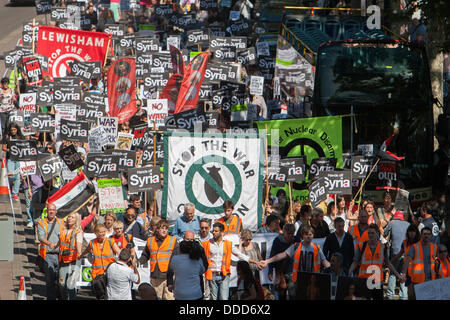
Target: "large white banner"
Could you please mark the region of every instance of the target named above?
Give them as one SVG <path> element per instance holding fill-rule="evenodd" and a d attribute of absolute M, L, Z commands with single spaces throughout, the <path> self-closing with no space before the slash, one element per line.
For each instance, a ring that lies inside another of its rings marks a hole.
<path fill-rule="evenodd" d="M 77 287 L 91 286 L 92 277 L 91 274 L 91 268 L 92 264 L 89 258 L 83 258 L 81 262 L 81 271 L 79 280 L 77 283 Z M 143 283 L 150 283 L 150 266 L 148 261 L 145 265 L 139 265 L 138 270 L 140 277 L 140 283 L 137 285 L 133 283 L 133 289 L 137 290 L 138 286 Z M 134 247 L 138 261 L 146 245 L 146 241 L 140 240 L 142 239 L 133 238 Z M 85 233 L 84 238 L 87 243 L 92 240 L 96 238 L 96 235 L 92 233 Z"/>
<path fill-rule="evenodd" d="M 243 220 L 243 227 L 255 231 L 259 226 L 262 208 L 262 165 L 261 161 L 263 148 L 262 139 L 255 136 L 233 135 L 201 133 L 203 134 L 173 132 L 164 137 L 164 153 L 165 157 L 164 168 L 165 177 L 162 207 L 162 215 L 172 224 L 184 213 L 184 204 L 189 202 L 195 205 L 195 212 L 200 218 L 219 219 L 223 214 L 222 206 L 225 200 L 231 200 L 234 204 L 234 212 Z"/>

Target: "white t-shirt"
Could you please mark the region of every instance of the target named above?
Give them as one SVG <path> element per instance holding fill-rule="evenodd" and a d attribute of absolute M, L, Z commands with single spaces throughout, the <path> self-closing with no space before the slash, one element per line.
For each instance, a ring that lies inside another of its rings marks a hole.
<path fill-rule="evenodd" d="M 112 263 L 109 267 L 107 271 L 107 294 L 108 300 L 132 300 L 131 292 L 132 284 L 138 281 L 138 275 L 134 273 L 134 270 L 119 260 L 117 263 Z"/>

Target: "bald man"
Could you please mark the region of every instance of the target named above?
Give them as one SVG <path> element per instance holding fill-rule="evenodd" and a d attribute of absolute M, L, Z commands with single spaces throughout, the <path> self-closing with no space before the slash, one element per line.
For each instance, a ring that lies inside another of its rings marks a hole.
<path fill-rule="evenodd" d="M 202 252 L 202 255 L 201 255 L 203 263 L 206 270 L 208 267 L 208 263 L 204 249 L 198 241 L 195 241 L 195 234 L 192 230 L 188 230 L 184 233 L 182 242 L 183 241 L 191 241 L 195 243 L 195 245 L 198 245 Z M 169 268 L 167 272 L 167 284 L 169 291 L 173 291 L 173 271 L 170 267 Z M 170 260 L 175 255 L 180 254 L 180 248 L 178 245 L 174 250 L 172 254 Z M 202 275 L 199 275 L 199 281 L 201 282 L 202 292 L 204 287 L 203 284 L 203 280 Z M 169 261 L 169 267 L 170 265 L 171 265 Z"/>
<path fill-rule="evenodd" d="M 41 256 L 44 261 L 44 271 L 46 282 L 46 288 L 47 292 L 46 294 L 47 300 L 56 300 L 59 296 L 58 282 L 59 276 L 59 263 L 58 259 L 59 249 L 58 245 L 60 233 L 64 228 L 64 223 L 60 218 L 56 217 L 57 209 L 53 203 L 49 203 L 47 206 L 47 217 L 38 221 L 38 229 L 37 231 L 39 243 L 39 256 Z"/>

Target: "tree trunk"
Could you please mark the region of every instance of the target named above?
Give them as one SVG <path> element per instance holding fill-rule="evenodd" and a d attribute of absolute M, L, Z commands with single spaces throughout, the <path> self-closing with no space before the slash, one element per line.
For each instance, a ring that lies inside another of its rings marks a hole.
<path fill-rule="evenodd" d="M 433 115 L 434 123 L 436 126 L 438 115 L 443 113 L 443 109 L 439 106 L 443 105 L 443 54 L 440 50 L 440 46 L 445 42 L 445 23 L 439 19 L 430 19 L 427 28 L 427 53 L 429 61 L 430 76 L 433 98 L 436 98 L 439 102 L 433 105 Z M 438 146 L 437 139 L 434 137 L 434 149 L 436 150 Z"/>

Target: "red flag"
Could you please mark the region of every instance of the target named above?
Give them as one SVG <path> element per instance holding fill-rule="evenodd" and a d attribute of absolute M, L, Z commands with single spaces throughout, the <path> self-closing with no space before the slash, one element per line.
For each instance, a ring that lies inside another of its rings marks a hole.
<path fill-rule="evenodd" d="M 395 135 L 396 134 L 392 134 L 392 136 L 385 140 L 381 146 L 380 149 L 379 155 L 384 159 L 400 161 L 404 159 L 404 157 L 400 157 L 389 151 L 387 151 L 387 147 L 389 146 L 393 139 Z"/>
<path fill-rule="evenodd" d="M 48 57 L 48 72 L 53 77 L 63 77 L 69 74 L 70 70 L 68 62 L 73 60 L 80 61 L 104 61 L 108 46 L 110 43 L 109 39 L 110 35 L 103 33 L 97 32 L 73 30 L 44 26 L 39 26 L 38 39 L 35 53 Z"/>
<path fill-rule="evenodd" d="M 108 99 L 109 107 L 109 116 L 119 118 L 119 124 L 129 120 L 137 111 L 135 94 L 136 70 L 135 60 L 132 58 L 124 58 L 114 62 L 109 68 L 107 76 Z"/>
<path fill-rule="evenodd" d="M 167 99 L 168 101 L 168 110 L 169 114 L 173 114 L 175 110 L 175 107 L 177 100 L 181 84 L 183 77 L 179 74 L 173 74 L 169 79 L 161 94 L 159 98 L 162 99 Z"/>
<path fill-rule="evenodd" d="M 174 112 L 175 114 L 180 112 L 185 111 L 196 108 L 199 96 L 200 88 L 204 78 L 208 60 L 209 56 L 209 52 L 205 52 L 197 55 L 189 64 L 185 71 L 182 82 Z"/>

